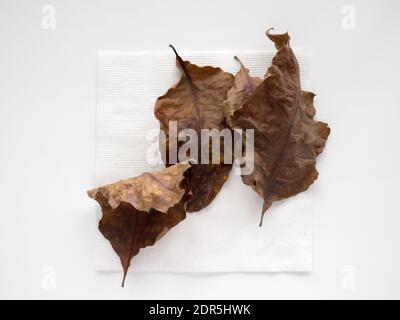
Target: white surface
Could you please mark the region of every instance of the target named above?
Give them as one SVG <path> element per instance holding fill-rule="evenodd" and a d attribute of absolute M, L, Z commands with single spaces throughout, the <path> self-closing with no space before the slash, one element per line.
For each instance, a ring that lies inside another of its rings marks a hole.
<path fill-rule="evenodd" d="M 269 209 L 263 228 L 258 227 L 262 205 L 262 200 L 253 190 L 242 183 L 240 176 L 234 173 L 241 171 L 235 168 L 221 191 L 212 204 L 197 214 L 190 214 L 153 246 L 142 249 L 138 255 L 133 258 L 131 271 L 211 272 L 232 272 L 236 271 L 249 272 L 307 272 L 312 270 L 312 235 L 311 231 L 312 189 Z M 96 138 L 96 183 L 101 185 L 155 170 L 146 160 L 145 154 L 152 143 L 145 138 L 151 129 L 159 129 L 159 125 L 154 116 L 154 105 L 157 97 L 162 95 L 180 79 L 180 71 L 176 68 L 175 55 L 170 49 L 168 52 L 101 52 L 97 59 Z M 210 65 L 217 66 L 235 75 L 240 66 L 233 57 L 238 55 L 253 76 L 264 77 L 266 66 L 270 64 L 276 50 L 261 52 L 229 52 L 225 51 L 179 52 L 184 59 L 201 66 Z M 109 243 L 101 234 L 97 233 L 98 241 L 95 262 L 96 270 L 109 271 L 122 271 L 120 260 L 113 251 Z M 295 50 L 300 67 L 303 88 L 310 88 L 309 57 L 306 50 Z"/>
<path fill-rule="evenodd" d="M 399 1 L 282 1 L 203 1 L 189 5 L 183 1 L 51 1 L 57 10 L 57 29 L 48 31 L 41 29 L 41 8 L 47 1 L 1 1 L 0 6 L 0 198 L 0 296 L 4 298 L 309 298 L 400 298 L 400 231 L 400 204 L 398 200 L 400 171 L 399 124 L 400 117 L 398 84 L 400 44 Z M 94 184 L 95 57 L 98 50 L 165 50 L 170 42 L 182 50 L 269 50 L 273 48 L 264 35 L 264 29 L 273 25 L 277 31 L 291 31 L 293 46 L 313 49 L 312 71 L 318 119 L 329 121 L 332 132 L 325 150 L 317 163 L 321 174 L 314 187 L 313 230 L 314 236 L 314 271 L 308 275 L 288 274 L 244 274 L 184 275 L 173 273 L 130 273 L 125 289 L 119 287 L 121 277 L 120 273 L 97 273 L 93 268 L 97 215 L 93 214 L 96 204 L 85 196 L 85 190 Z M 356 10 L 356 30 L 342 29 L 342 6 L 353 4 Z M 49 270 L 56 271 L 56 287 L 49 286 L 46 281 Z"/>

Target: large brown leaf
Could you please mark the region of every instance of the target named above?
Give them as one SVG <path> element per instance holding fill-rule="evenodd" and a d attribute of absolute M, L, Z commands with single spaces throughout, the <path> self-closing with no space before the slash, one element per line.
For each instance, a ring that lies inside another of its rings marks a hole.
<path fill-rule="evenodd" d="M 181 79 L 162 96 L 157 99 L 155 106 L 155 115 L 160 123 L 160 128 L 166 135 L 167 141 L 159 141 L 166 144 L 167 154 L 165 161 L 167 165 L 173 164 L 175 160 L 168 158 L 169 146 L 168 142 L 169 136 L 168 130 L 170 121 L 176 121 L 178 133 L 184 129 L 194 129 L 199 138 L 199 153 L 198 161 L 201 157 L 201 150 L 200 133 L 201 129 L 216 129 L 221 130 L 227 128 L 224 112 L 224 101 L 233 83 L 233 76 L 219 68 L 208 66 L 200 67 L 182 59 L 171 45 L 176 55 L 176 62 L 182 73 Z M 228 176 L 232 166 L 231 164 L 225 164 L 221 161 L 217 164 L 193 164 L 186 174 L 188 184 L 193 196 L 186 206 L 189 212 L 197 211 L 207 206 L 215 197 L 222 187 Z M 184 144 L 180 141 L 178 148 Z"/>
<path fill-rule="evenodd" d="M 330 132 L 327 124 L 313 120 L 315 109 L 313 105 L 314 93 L 301 91 L 299 66 L 296 58 L 289 44 L 290 38 L 288 34 L 271 35 L 268 29 L 267 35 L 275 44 L 278 51 L 273 59 L 272 64 L 269 68 L 262 83 L 256 88 L 254 92 L 241 107 L 234 112 L 231 118 L 232 127 L 246 129 L 254 129 L 254 169 L 251 174 L 242 176 L 243 181 L 254 189 L 264 200 L 262 216 L 273 202 L 295 195 L 307 189 L 317 177 L 318 173 L 315 167 L 317 155 L 322 152 Z"/>
<path fill-rule="evenodd" d="M 184 206 L 186 199 L 184 181 L 184 172 L 191 166 L 187 164 L 177 164 L 167 168 L 160 172 L 143 174 L 137 177 L 125 180 L 88 191 L 88 195 L 99 203 L 102 209 L 103 216 L 99 223 L 99 229 L 105 238 L 107 238 L 120 258 L 124 273 L 122 287 L 132 258 L 142 248 L 153 245 L 158 240 L 170 229 L 186 217 Z"/>

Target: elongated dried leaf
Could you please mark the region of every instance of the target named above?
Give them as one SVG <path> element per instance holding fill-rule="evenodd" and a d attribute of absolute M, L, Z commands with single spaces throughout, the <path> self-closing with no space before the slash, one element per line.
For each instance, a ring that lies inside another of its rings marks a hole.
<path fill-rule="evenodd" d="M 122 287 L 132 258 L 142 248 L 152 245 L 163 236 L 166 232 L 185 218 L 186 214 L 184 207 L 186 200 L 185 189 L 181 184 L 184 179 L 184 172 L 191 166 L 187 164 L 177 164 L 155 173 L 146 173 L 134 178 L 129 179 L 88 191 L 88 195 L 99 203 L 102 209 L 103 216 L 99 223 L 99 229 L 105 238 L 107 238 L 120 258 L 124 273 Z"/>
<path fill-rule="evenodd" d="M 241 176 L 244 182 L 252 187 L 264 200 L 262 216 L 271 205 L 275 201 L 290 197 L 307 189 L 317 177 L 318 173 L 315 167 L 317 155 L 322 152 L 330 132 L 327 124 L 313 120 L 315 109 L 313 105 L 314 93 L 301 91 L 299 66 L 296 58 L 289 44 L 290 38 L 288 34 L 271 35 L 267 30 L 267 35 L 275 44 L 277 52 L 263 82 L 258 86 L 241 108 L 234 111 L 231 120 L 232 127 L 254 129 L 254 169 L 251 174 Z"/>
<path fill-rule="evenodd" d="M 184 129 L 194 129 L 200 139 L 202 129 L 216 129 L 221 130 L 227 128 L 224 112 L 224 101 L 233 83 L 233 76 L 221 69 L 208 66 L 200 67 L 182 59 L 171 45 L 175 53 L 177 65 L 183 73 L 178 83 L 171 88 L 162 96 L 157 99 L 155 106 L 155 115 L 160 123 L 160 127 L 165 133 L 167 138 L 166 146 L 168 155 L 169 149 L 168 141 L 169 137 L 168 129 L 170 121 L 176 121 L 178 133 Z M 193 194 L 186 207 L 189 212 L 197 211 L 207 206 L 217 195 L 228 176 L 232 166 L 221 162 L 218 164 L 194 164 L 188 171 L 186 175 L 189 187 Z M 165 163 L 170 166 L 175 161 L 166 157 Z M 199 152 L 198 161 L 202 158 L 200 141 L 198 147 Z M 178 148 L 184 144 L 180 141 Z"/>

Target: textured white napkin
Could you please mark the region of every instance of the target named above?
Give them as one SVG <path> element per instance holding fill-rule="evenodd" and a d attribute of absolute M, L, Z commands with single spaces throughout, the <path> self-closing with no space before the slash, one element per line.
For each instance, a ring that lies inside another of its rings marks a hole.
<path fill-rule="evenodd" d="M 262 201 L 252 189 L 242 183 L 240 176 L 236 176 L 232 171 L 229 179 L 215 199 L 207 208 L 198 213 L 191 214 L 177 226 L 172 229 L 156 245 L 141 250 L 139 254 L 133 258 L 131 270 L 136 271 L 221 272 L 312 271 L 312 244 L 311 221 L 312 191 L 307 191 L 288 200 L 276 203 L 268 210 L 261 228 L 258 226 Z M 171 51 L 166 52 L 102 52 L 98 53 L 97 70 L 96 152 L 96 179 L 97 185 L 109 183 L 156 169 L 146 163 L 145 154 L 150 142 L 146 142 L 146 133 L 153 128 L 158 128 L 158 124 L 153 115 L 153 109 L 156 98 L 162 94 L 179 79 L 180 74 L 175 65 L 175 57 Z M 252 75 L 263 77 L 275 52 L 185 52 L 179 52 L 183 58 L 199 65 L 214 65 L 234 74 L 238 71 L 239 66 L 232 56 L 238 55 Z M 107 240 L 99 233 L 95 264 L 97 270 L 121 270 L 120 262 Z M 309 56 L 306 50 L 295 50 L 300 65 L 302 85 L 305 90 L 310 86 Z"/>

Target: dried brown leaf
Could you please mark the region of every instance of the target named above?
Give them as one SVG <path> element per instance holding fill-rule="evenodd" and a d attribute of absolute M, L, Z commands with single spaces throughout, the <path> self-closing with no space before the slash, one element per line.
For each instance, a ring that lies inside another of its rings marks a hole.
<path fill-rule="evenodd" d="M 173 164 L 174 160 L 168 158 L 169 145 L 168 144 L 169 134 L 168 130 L 170 121 L 176 121 L 178 133 L 184 129 L 193 129 L 200 138 L 201 129 L 216 129 L 221 130 L 227 128 L 224 112 L 224 101 L 233 83 L 233 76 L 219 68 L 208 66 L 200 67 L 182 59 L 171 45 L 175 53 L 177 65 L 182 73 L 180 80 L 163 95 L 157 99 L 155 106 L 155 115 L 160 123 L 160 127 L 166 135 L 167 141 L 160 141 L 166 144 L 167 154 L 165 161 L 167 165 Z M 231 164 L 223 164 L 221 160 L 220 164 L 194 164 L 188 171 L 186 175 L 189 187 L 193 195 L 186 208 L 190 212 L 197 211 L 207 206 L 217 195 L 228 176 L 232 166 Z M 199 160 L 201 157 L 201 146 L 199 140 Z M 178 143 L 178 148 L 184 143 Z"/>
<path fill-rule="evenodd" d="M 232 114 L 231 125 L 236 128 L 254 129 L 254 169 L 251 174 L 242 176 L 243 181 L 254 189 L 264 200 L 262 216 L 273 202 L 293 196 L 307 189 L 317 177 L 318 173 L 315 167 L 317 155 L 322 152 L 330 130 L 326 123 L 313 120 L 315 109 L 313 105 L 314 93 L 301 91 L 299 64 L 289 44 L 290 37 L 287 33 L 272 35 L 268 29 L 267 35 L 275 44 L 277 51 L 263 81 L 243 105 Z"/>
<path fill-rule="evenodd" d="M 139 176 L 88 191 L 88 195 L 100 204 L 103 215 L 99 223 L 99 229 L 105 238 L 107 238 L 120 258 L 124 273 L 122 287 L 132 258 L 142 248 L 152 245 L 162 237 L 166 232 L 185 218 L 186 214 L 184 207 L 187 198 L 185 194 L 184 173 L 190 166 L 189 164 L 177 164 L 155 173 L 146 173 Z"/>

